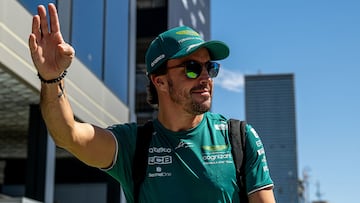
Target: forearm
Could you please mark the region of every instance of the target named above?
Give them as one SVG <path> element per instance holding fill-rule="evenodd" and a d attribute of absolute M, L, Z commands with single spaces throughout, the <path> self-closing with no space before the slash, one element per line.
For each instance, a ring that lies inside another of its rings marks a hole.
<path fill-rule="evenodd" d="M 40 104 L 42 115 L 48 129 L 56 144 L 61 147 L 68 148 L 74 139 L 72 136 L 74 130 L 75 122 L 73 112 L 71 108 L 70 104 L 65 93 L 64 82 L 63 80 L 58 83 L 47 84 L 43 83 L 41 85 L 41 93 Z M 61 85 L 61 89 L 59 85 Z"/>
<path fill-rule="evenodd" d="M 112 135 L 107 131 L 101 128 L 96 127 L 88 123 L 80 123 L 75 121 L 73 112 L 69 102 L 64 88 L 62 91 L 58 84 L 60 84 L 64 87 L 64 82 L 62 79 L 61 83 L 53 84 L 42 84 L 40 105 L 42 114 L 47 127 L 57 146 L 64 148 L 77 157 L 78 159 L 91 166 L 102 168 L 106 168 L 112 163 L 115 152 L 115 141 Z"/>

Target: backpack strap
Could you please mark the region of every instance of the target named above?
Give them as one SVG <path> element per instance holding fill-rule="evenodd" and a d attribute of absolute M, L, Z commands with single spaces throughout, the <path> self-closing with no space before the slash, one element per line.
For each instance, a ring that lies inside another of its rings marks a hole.
<path fill-rule="evenodd" d="M 139 202 L 139 199 L 140 187 L 142 183 L 145 179 L 148 162 L 148 149 L 150 145 L 151 140 L 154 129 L 152 121 L 148 121 L 148 122 L 141 126 L 138 126 L 137 129 L 136 145 L 133 162 L 132 169 L 132 176 L 134 183 L 134 201 L 135 203 Z"/>
<path fill-rule="evenodd" d="M 229 137 L 232 149 L 231 150 L 236 170 L 236 177 L 240 191 L 239 194 L 241 202 L 248 202 L 248 199 L 245 186 L 245 143 L 246 131 L 245 126 L 246 128 L 246 123 L 247 122 L 234 119 L 230 119 L 228 120 L 229 132 Z"/>

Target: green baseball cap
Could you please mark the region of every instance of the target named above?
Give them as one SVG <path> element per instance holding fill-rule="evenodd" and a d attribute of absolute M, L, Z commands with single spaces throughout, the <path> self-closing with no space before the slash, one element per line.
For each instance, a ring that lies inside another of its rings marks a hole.
<path fill-rule="evenodd" d="M 145 60 L 147 69 L 147 74 L 150 74 L 157 70 L 163 63 L 170 59 L 182 58 L 191 54 L 203 47 L 208 49 L 210 56 L 211 60 L 220 60 L 225 58 L 229 56 L 229 47 L 223 42 L 215 40 L 209 41 L 204 41 L 200 35 L 195 31 L 189 27 L 185 26 L 176 27 L 162 33 L 157 37 L 153 40 L 148 49 L 145 56 Z"/>

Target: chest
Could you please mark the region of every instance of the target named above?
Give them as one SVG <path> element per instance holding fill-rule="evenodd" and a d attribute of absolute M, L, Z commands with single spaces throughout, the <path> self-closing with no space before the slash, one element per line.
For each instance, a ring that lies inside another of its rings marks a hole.
<path fill-rule="evenodd" d="M 175 182 L 177 187 L 187 188 L 200 187 L 209 190 L 222 190 L 228 187 L 232 187 L 232 182 L 236 179 L 233 159 L 231 154 L 231 150 L 228 138 L 222 131 L 217 131 L 213 132 L 207 131 L 195 135 L 183 136 L 180 137 L 155 133 L 150 144 L 148 152 L 148 165 L 146 178 L 144 184 L 161 187 L 163 189 L 170 189 Z"/>

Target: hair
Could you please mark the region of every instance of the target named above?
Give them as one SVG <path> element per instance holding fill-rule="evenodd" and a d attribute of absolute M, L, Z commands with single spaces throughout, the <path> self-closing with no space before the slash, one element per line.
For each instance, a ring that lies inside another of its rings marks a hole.
<path fill-rule="evenodd" d="M 159 100 L 158 99 L 158 94 L 154 84 L 153 83 L 150 77 L 150 75 L 154 75 L 156 76 L 163 75 L 167 73 L 167 61 L 165 61 L 159 66 L 157 70 L 156 70 L 152 73 L 148 75 L 149 83 L 147 86 L 147 103 L 151 105 L 154 109 L 158 109 Z"/>

